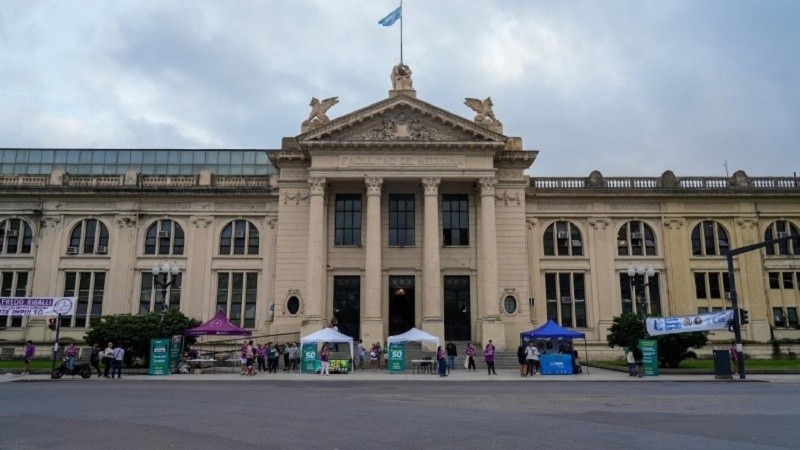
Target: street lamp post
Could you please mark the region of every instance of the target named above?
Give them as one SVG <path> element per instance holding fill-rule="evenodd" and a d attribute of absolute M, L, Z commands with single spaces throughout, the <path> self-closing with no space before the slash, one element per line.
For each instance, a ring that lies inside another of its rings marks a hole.
<path fill-rule="evenodd" d="M 650 279 L 654 276 L 656 272 L 650 264 L 646 269 L 642 264 L 635 268 L 631 263 L 626 273 L 628 273 L 631 291 L 635 293 L 636 312 L 643 320 L 647 314 L 647 300 L 645 290 L 649 285 Z"/>
<path fill-rule="evenodd" d="M 154 276 L 154 284 L 161 288 L 161 300 L 160 304 L 162 309 L 159 323 L 158 338 L 163 337 L 163 325 L 167 307 L 166 302 L 167 291 L 170 286 L 174 284 L 181 272 L 180 268 L 175 264 L 165 261 L 160 265 L 155 263 L 152 267 L 152 273 Z M 171 279 L 167 276 L 172 275 Z"/>

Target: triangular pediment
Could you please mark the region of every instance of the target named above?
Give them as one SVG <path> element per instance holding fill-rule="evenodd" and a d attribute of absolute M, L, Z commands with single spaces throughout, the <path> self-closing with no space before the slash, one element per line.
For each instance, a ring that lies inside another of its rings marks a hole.
<path fill-rule="evenodd" d="M 365 143 L 369 142 L 380 143 L 483 143 L 491 145 L 503 144 L 508 140 L 506 136 L 492 131 L 476 123 L 420 100 L 402 95 L 382 101 L 335 119 L 310 131 L 297 136 L 297 141 L 301 143 Z"/>

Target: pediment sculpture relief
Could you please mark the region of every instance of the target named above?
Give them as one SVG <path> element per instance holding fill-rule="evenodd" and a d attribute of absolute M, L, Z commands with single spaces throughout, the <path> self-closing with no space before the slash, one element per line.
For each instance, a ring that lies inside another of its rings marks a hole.
<path fill-rule="evenodd" d="M 490 124 L 502 125 L 500 121 L 495 116 L 493 112 L 493 103 L 490 97 L 483 100 L 472 98 L 465 98 L 465 105 L 472 109 L 476 114 L 474 122 L 485 125 Z"/>
<path fill-rule="evenodd" d="M 356 126 L 351 129 L 333 133 L 328 139 L 343 141 L 390 141 L 394 140 L 403 141 L 473 141 L 477 139 L 474 135 L 458 129 L 444 122 L 433 120 L 409 108 L 399 108 L 379 115 Z"/>
<path fill-rule="evenodd" d="M 308 119 L 303 122 L 301 128 L 303 130 L 307 130 L 319 127 L 330 122 L 330 120 L 326 113 L 330 108 L 339 102 L 338 97 L 332 97 L 321 101 L 314 97 L 313 96 L 309 104 L 311 108 Z"/>

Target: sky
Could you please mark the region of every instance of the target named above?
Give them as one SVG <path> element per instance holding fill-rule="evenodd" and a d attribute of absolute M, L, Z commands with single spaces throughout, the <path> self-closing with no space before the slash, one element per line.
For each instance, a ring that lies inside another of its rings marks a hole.
<path fill-rule="evenodd" d="M 740 169 L 752 176 L 791 176 L 800 169 L 800 0 L 760 0 L 405 0 L 403 15 L 403 61 L 411 67 L 418 98 L 471 120 L 475 114 L 463 104 L 466 97 L 493 98 L 495 116 L 504 124 L 504 135 L 522 137 L 524 149 L 539 151 L 531 176 L 586 176 L 595 169 L 607 176 L 658 176 L 669 168 L 679 176 L 722 176 Z M 388 28 L 376 23 L 400 4 L 397 0 L 170 0 L 58 1 L 0 0 L 0 148 L 280 148 L 281 137 L 297 135 L 309 112 L 309 99 L 338 96 L 340 101 L 327 114 L 333 119 L 388 97 L 391 68 L 399 62 L 400 22 Z"/>

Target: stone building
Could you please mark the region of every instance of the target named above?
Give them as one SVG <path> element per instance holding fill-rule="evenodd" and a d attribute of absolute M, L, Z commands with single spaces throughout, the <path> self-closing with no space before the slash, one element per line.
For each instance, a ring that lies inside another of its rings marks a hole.
<path fill-rule="evenodd" d="M 418 99 L 409 79 L 396 80 L 388 98 L 332 120 L 325 113 L 337 100 L 312 101 L 312 112 L 297 136 L 284 138 L 279 149 L 257 150 L 0 149 L 0 296 L 78 296 L 77 314 L 62 319 L 62 334 L 80 340 L 90 320 L 108 314 L 149 312 L 160 308 L 162 299 L 150 268 L 166 261 L 182 269 L 164 302 L 204 321 L 221 307 L 236 324 L 253 329 L 255 334 L 310 333 L 336 320 L 340 331 L 372 343 L 415 326 L 449 340 L 493 341 L 502 348 L 516 347 L 520 334 L 552 318 L 559 324 L 584 331 L 594 352 L 610 351 L 604 341 L 613 317 L 625 312 L 682 315 L 728 308 L 725 250 L 797 232 L 800 225 L 800 179 L 748 176 L 740 170 L 731 177 L 682 177 L 667 170 L 661 177 L 605 177 L 597 171 L 587 177 L 557 178 L 529 177 L 524 171 L 531 168 L 538 152 L 524 149 L 520 138 L 503 135 L 503 125 L 494 116 L 490 99 L 465 102 L 478 114 L 469 120 Z M 751 322 L 744 330 L 744 339 L 756 343 L 799 338 L 800 243 L 791 242 L 737 257 L 737 288 L 742 306 L 750 311 Z M 25 339 L 51 343 L 53 336 L 43 318 L 0 317 L 0 345 L 20 345 Z M 628 267 L 648 269 L 641 282 L 631 283 Z M 714 339 L 730 341 L 730 332 L 716 332 Z"/>

